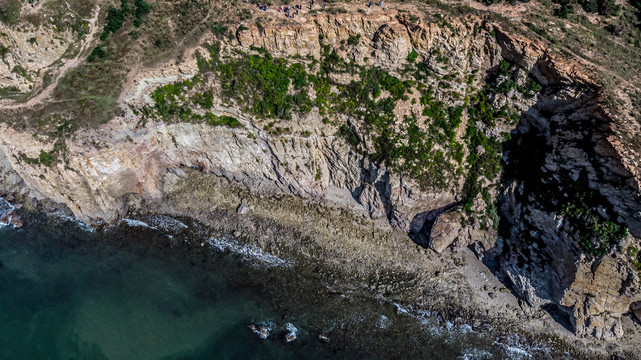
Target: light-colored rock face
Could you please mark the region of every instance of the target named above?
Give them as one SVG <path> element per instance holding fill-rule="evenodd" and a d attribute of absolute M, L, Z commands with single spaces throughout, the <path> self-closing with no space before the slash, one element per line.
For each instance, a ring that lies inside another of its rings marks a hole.
<path fill-rule="evenodd" d="M 590 265 L 584 263 L 578 265 L 576 278 L 564 295 L 560 305 L 572 308 L 574 313 L 572 319 L 579 335 L 591 335 L 603 339 L 613 339 L 623 335 L 623 330 L 620 321 L 620 314 L 627 312 L 632 302 L 639 298 L 638 288 L 639 284 L 638 276 L 622 261 L 608 256 Z"/>
<path fill-rule="evenodd" d="M 280 57 L 300 55 L 298 56 L 312 56 L 316 58 L 320 57 L 320 45 L 316 24 L 306 22 L 306 23 L 285 27 L 269 27 L 265 28 L 252 25 L 248 28 L 241 28 L 237 33 L 237 38 L 241 46 L 248 48 L 252 46 L 265 48 L 275 56 Z"/>
<path fill-rule="evenodd" d="M 81 130 L 67 141 L 67 159 L 50 167 L 26 162 L 22 155 L 36 159 L 42 151 L 51 151 L 51 143 L 0 125 L 0 177 L 3 191 L 49 199 L 67 206 L 80 220 L 90 223 L 113 222 L 126 212 L 125 195 L 134 193 L 149 201 L 163 200 L 163 180 L 168 170 L 175 174 L 183 167 L 197 168 L 244 185 L 253 192 L 270 195 L 284 194 L 317 199 L 375 218 L 385 218 L 391 226 L 404 231 L 420 232 L 429 213 L 456 203 L 463 184 L 451 184 L 451 191 L 424 191 L 412 179 L 400 175 L 354 151 L 315 110 L 301 118 L 295 117 L 288 122 L 291 132 L 276 137 L 240 109 L 215 98 L 213 114 L 235 116 L 245 127 L 234 129 L 197 124 L 169 124 L 149 122 L 139 128 L 137 115 L 125 106 L 151 104 L 150 94 L 157 86 L 193 77 L 198 70 L 192 52 L 187 61 L 137 75 L 119 98 L 126 113 L 98 129 Z M 503 232 L 497 235 L 496 222 L 484 227 L 477 221 L 462 226 L 462 212 L 439 213 L 429 235 L 431 247 L 439 253 L 448 247 L 474 246 L 481 251 L 497 254 L 500 267 L 517 292 L 532 305 L 556 304 L 568 312 L 578 334 L 610 339 L 621 335 L 620 317 L 634 301 L 641 301 L 638 276 L 627 267 L 624 259 L 585 260 L 573 233 L 558 212 L 547 209 L 521 180 L 502 187 L 499 203 Z M 506 58 L 525 68 L 519 78 L 522 83 L 528 71 L 543 84 L 562 85 L 589 79 L 572 65 L 552 58 L 539 45 L 504 33 L 499 27 L 483 27 L 481 20 L 451 21 L 449 27 L 427 22 L 417 25 L 393 12 L 386 14 L 347 14 L 310 16 L 296 23 L 250 26 L 237 30 L 237 39 L 225 45 L 249 51 L 251 47 L 263 47 L 275 56 L 319 57 L 325 43 L 346 58 L 382 67 L 393 73 L 400 73 L 411 50 L 416 50 L 421 61 L 436 74 L 444 75 L 443 67 L 463 74 L 478 69 L 480 78 Z M 515 134 L 541 134 L 546 151 L 541 169 L 551 183 L 566 181 L 566 175 L 575 182 L 582 173 L 587 173 L 591 189 L 596 189 L 609 201 L 613 211 L 635 236 L 641 235 L 637 187 L 599 126 L 576 130 L 572 125 L 588 119 L 607 121 L 594 96 L 563 89 L 531 100 L 515 102 L 507 95 L 497 95 L 490 100 L 497 109 L 508 103 L 525 112 Z M 479 196 L 473 210 L 484 211 L 485 204 Z M 514 128 L 505 126 L 487 131 L 510 132 Z M 508 163 L 513 160 L 508 152 L 504 158 Z"/>

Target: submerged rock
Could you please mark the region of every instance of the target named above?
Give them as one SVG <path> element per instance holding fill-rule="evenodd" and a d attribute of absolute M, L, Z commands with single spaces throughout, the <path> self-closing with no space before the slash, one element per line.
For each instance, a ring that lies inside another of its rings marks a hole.
<path fill-rule="evenodd" d="M 286 323 L 285 326 L 288 332 L 287 333 L 285 336 L 286 342 L 292 342 L 296 340 L 297 338 L 298 329 L 292 324 L 290 323 Z"/>
<path fill-rule="evenodd" d="M 248 325 L 248 327 L 252 332 L 258 335 L 260 339 L 267 339 L 273 329 L 273 325 L 271 324 L 252 324 Z"/>

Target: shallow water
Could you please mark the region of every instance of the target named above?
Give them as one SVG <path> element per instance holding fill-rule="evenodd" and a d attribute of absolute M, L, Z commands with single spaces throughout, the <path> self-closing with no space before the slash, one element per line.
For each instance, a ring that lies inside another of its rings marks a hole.
<path fill-rule="evenodd" d="M 176 235 L 172 238 L 151 229 L 122 226 L 112 231 L 91 233 L 69 225 L 30 225 L 20 230 L 0 229 L 0 359 L 205 359 L 428 358 L 443 359 L 530 358 L 465 327 L 454 328 L 433 318 L 407 314 L 390 302 L 377 301 L 361 290 L 333 291 L 320 274 L 302 273 L 294 266 L 273 267 L 237 254 L 222 252 L 209 245 L 187 244 L 192 240 Z M 267 339 L 261 339 L 247 327 L 250 323 L 274 328 Z M 288 343 L 285 336 L 293 326 L 297 329 L 296 340 Z M 318 340 L 321 333 L 330 340 Z"/>

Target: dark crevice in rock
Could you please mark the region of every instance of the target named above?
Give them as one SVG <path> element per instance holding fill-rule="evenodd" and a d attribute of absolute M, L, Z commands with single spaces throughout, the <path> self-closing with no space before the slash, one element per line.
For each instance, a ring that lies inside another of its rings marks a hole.
<path fill-rule="evenodd" d="M 434 225 L 438 220 L 439 216 L 455 209 L 460 205 L 460 201 L 457 201 L 436 209 L 423 212 L 416 215 L 410 224 L 410 230 L 408 235 L 413 242 L 424 248 L 433 248 L 433 239 L 431 235 L 432 229 Z"/>
<path fill-rule="evenodd" d="M 590 308 L 590 298 L 598 291 L 603 291 L 599 278 L 608 276 L 613 291 L 631 287 L 630 277 L 618 270 L 623 267 L 610 265 L 622 260 L 587 253 L 577 223 L 565 213 L 569 203 L 580 203 L 605 222 L 610 221 L 635 229 L 639 220 L 622 214 L 635 214 L 639 196 L 626 180 L 630 177 L 610 154 L 611 145 L 606 141 L 611 132 L 608 118 L 598 107 L 599 91 L 574 85 L 563 87 L 557 85 L 546 89 L 546 93 L 523 115 L 510 140 L 504 143 L 503 172 L 498 200 L 500 212 L 497 246 L 483 254 L 483 261 L 521 298 L 531 306 L 540 306 L 562 325 L 580 335 L 593 334 L 600 338 L 611 338 L 620 336 L 618 320 L 601 315 L 586 315 L 617 313 L 616 305 L 608 304 L 597 312 Z M 629 199 L 611 196 L 616 192 L 629 194 Z"/>

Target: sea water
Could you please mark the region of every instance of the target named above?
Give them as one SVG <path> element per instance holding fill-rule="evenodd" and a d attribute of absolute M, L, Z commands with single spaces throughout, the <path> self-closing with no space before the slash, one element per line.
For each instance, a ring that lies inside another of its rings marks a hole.
<path fill-rule="evenodd" d="M 22 229 L 0 228 L 0 359 L 323 359 L 327 358 L 358 359 L 422 358 L 433 359 L 472 359 L 531 358 L 526 350 L 510 351 L 516 344 L 504 344 L 466 328 L 454 328 L 390 301 L 383 301 L 358 288 L 336 291 L 321 273 L 297 271 L 297 266 L 284 259 L 264 263 L 251 257 L 255 252 L 229 251 L 240 247 L 228 238 L 197 240 L 165 235 L 153 227 L 125 223 L 112 230 L 89 232 L 78 226 L 51 219 L 37 223 L 31 221 Z"/>

